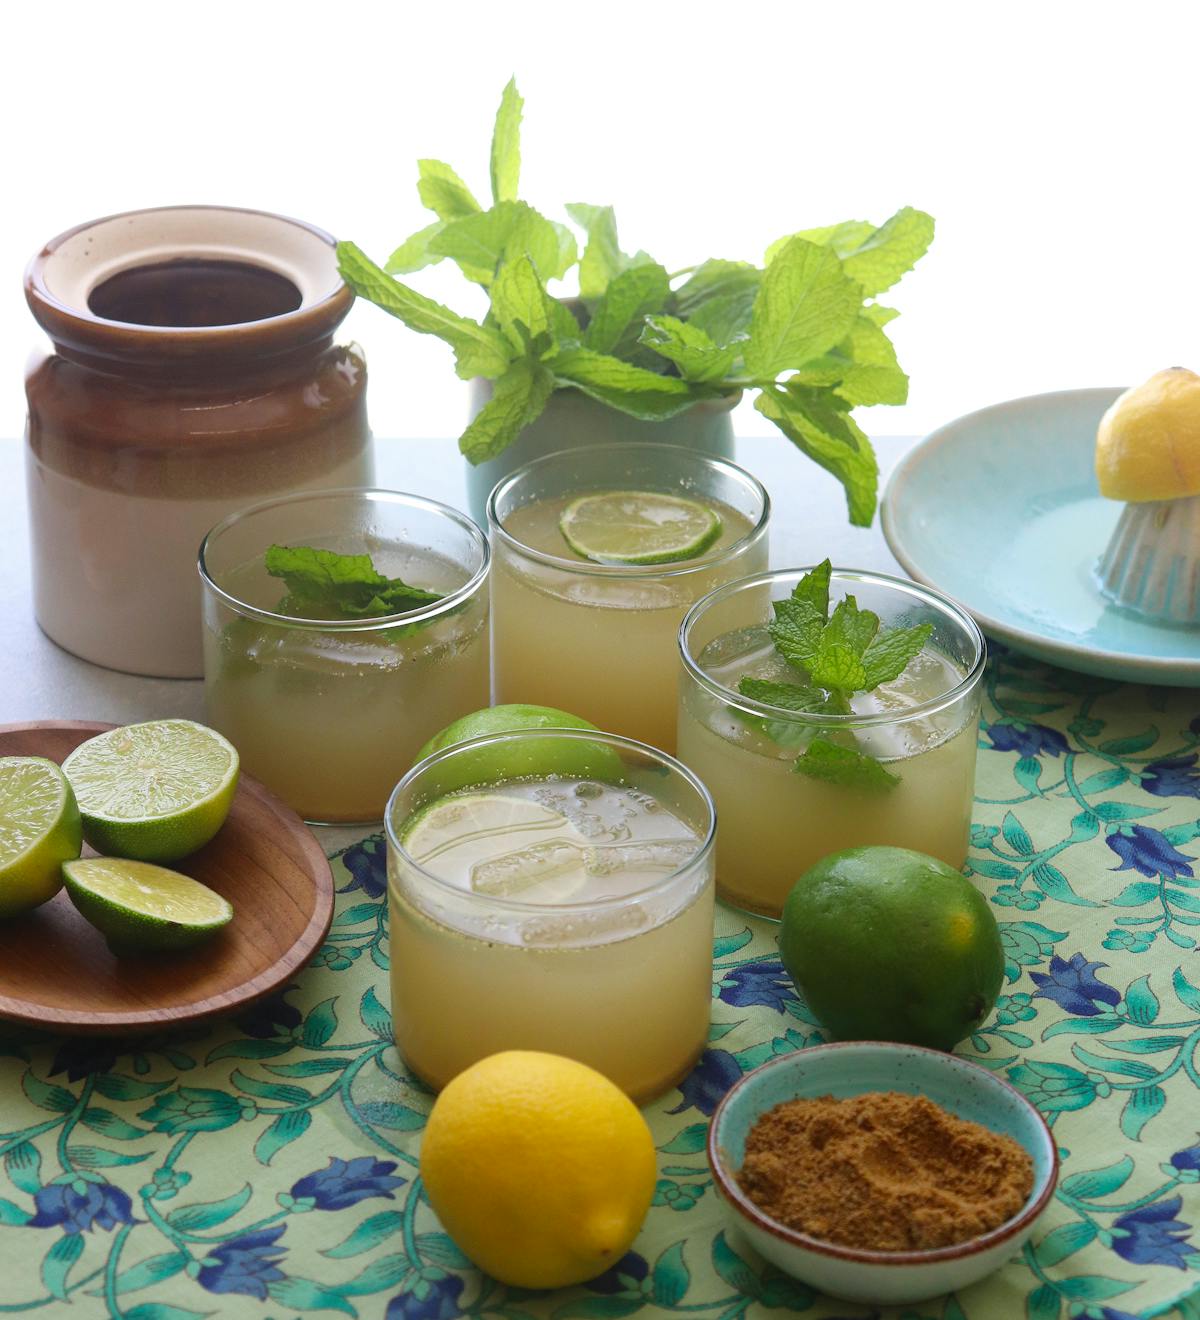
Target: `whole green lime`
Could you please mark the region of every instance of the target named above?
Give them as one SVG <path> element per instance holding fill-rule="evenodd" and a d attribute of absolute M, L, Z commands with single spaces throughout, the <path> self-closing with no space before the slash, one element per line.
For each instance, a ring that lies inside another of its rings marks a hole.
<path fill-rule="evenodd" d="M 785 903 L 779 940 L 782 961 L 809 1007 L 834 1039 L 892 1041 L 949 1050 L 979 1027 L 993 1010 L 1003 980 L 1004 958 L 998 926 L 984 897 L 965 876 L 935 858 L 903 848 L 872 846 L 845 850 L 825 857 L 798 879 Z"/>
<path fill-rule="evenodd" d="M 446 793 L 466 787 L 514 779 L 560 777 L 619 782 L 625 775 L 620 755 L 608 744 L 580 739 L 524 738 L 478 748 L 446 762 L 437 770 L 439 791 Z M 567 712 L 544 706 L 515 703 L 481 709 L 459 718 L 428 740 L 419 751 L 413 763 L 458 743 L 489 735 L 552 728 L 561 728 L 596 731 L 596 725 Z"/>

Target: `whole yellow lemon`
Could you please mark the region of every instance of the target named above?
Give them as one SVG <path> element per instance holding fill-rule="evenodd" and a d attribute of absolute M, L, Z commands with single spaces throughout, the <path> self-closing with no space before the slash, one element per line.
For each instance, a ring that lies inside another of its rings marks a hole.
<path fill-rule="evenodd" d="M 1099 424 L 1095 460 L 1101 495 L 1118 501 L 1137 502 L 1170 500 L 1200 495 L 1200 376 L 1186 368 L 1176 367 L 1161 371 L 1118 397 L 1106 412 Z"/>
<path fill-rule="evenodd" d="M 597 1071 L 567 1058 L 539 1052 L 507 1051 L 487 1057 L 454 1078 L 437 1097 L 421 1142 L 420 1170 L 431 1206 L 454 1241 L 479 1268 L 510 1286 L 538 1289 L 562 1287 L 583 1282 L 603 1272 L 628 1251 L 648 1211 L 656 1181 L 655 1151 L 649 1128 L 636 1107 L 620 1089 Z"/>

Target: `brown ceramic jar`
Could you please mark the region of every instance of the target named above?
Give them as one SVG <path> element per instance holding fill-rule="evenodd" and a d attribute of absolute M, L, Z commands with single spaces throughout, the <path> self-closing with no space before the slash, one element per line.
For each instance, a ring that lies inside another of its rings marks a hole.
<path fill-rule="evenodd" d="M 84 224 L 53 239 L 30 263 L 24 283 L 29 306 L 55 348 L 32 361 L 27 377 L 27 467 L 35 611 L 41 628 L 64 648 L 89 661 L 128 672 L 167 677 L 200 677 L 202 672 L 198 547 L 209 528 L 237 509 L 296 490 L 371 485 L 373 466 L 365 404 L 366 366 L 357 347 L 334 345 L 333 336 L 354 298 L 338 274 L 333 239 L 314 227 L 271 214 L 217 207 L 178 207 L 127 213 Z"/>

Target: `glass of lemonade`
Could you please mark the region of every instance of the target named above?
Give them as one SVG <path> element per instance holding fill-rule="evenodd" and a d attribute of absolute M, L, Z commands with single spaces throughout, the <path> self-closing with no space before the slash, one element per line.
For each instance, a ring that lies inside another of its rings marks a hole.
<path fill-rule="evenodd" d="M 488 502 L 488 518 L 495 562 L 492 585 L 495 701 L 545 704 L 570 711 L 604 728 L 671 751 L 675 742 L 676 634 L 687 607 L 718 585 L 767 568 L 769 499 L 760 482 L 736 465 L 674 445 L 632 443 L 558 452 L 530 462 L 496 485 Z M 667 562 L 629 562 L 657 558 L 672 556 Z"/>
<path fill-rule="evenodd" d="M 742 678 L 797 683 L 804 677 L 777 653 L 768 631 L 773 602 L 788 597 L 807 570 L 769 572 L 714 590 L 690 610 L 678 635 L 683 667 L 679 694 L 678 755 L 710 788 L 722 822 L 716 872 L 720 898 L 751 913 L 778 918 L 792 885 L 807 868 L 829 853 L 861 845 L 893 845 L 925 852 L 959 869 L 966 859 L 973 802 L 981 681 L 986 655 L 984 639 L 974 621 L 950 599 L 914 583 L 882 574 L 834 569 L 830 584 L 830 605 L 847 596 L 879 616 L 882 628 L 932 626 L 921 650 L 897 678 L 850 698 L 848 714 L 806 713 L 752 699 L 738 691 Z M 875 791 L 797 774 L 794 764 L 817 736 L 873 757 L 899 782 Z"/>
<path fill-rule="evenodd" d="M 711 1001 L 715 813 L 708 792 L 690 771 L 655 748 L 613 735 L 566 729 L 500 734 L 460 743 L 417 764 L 397 786 L 387 810 L 392 1004 L 397 1045 L 413 1071 L 437 1089 L 475 1061 L 500 1050 L 525 1049 L 565 1054 L 598 1069 L 642 1104 L 685 1077 L 706 1045 Z"/>
<path fill-rule="evenodd" d="M 210 532 L 201 548 L 206 698 L 209 722 L 235 744 L 246 772 L 264 783 L 312 824 L 379 822 L 391 791 L 424 742 L 448 723 L 489 703 L 488 591 L 490 550 L 480 529 L 464 515 L 435 501 L 384 490 L 343 489 L 271 500 L 229 517 Z M 296 596 L 295 581 L 267 571 L 270 547 L 309 548 L 342 556 L 366 556 L 342 571 L 342 559 L 331 573 L 358 579 L 367 572 L 420 589 L 411 608 L 406 598 L 395 603 L 385 589 L 346 596 L 337 586 L 324 596 L 318 580 L 308 596 Z"/>

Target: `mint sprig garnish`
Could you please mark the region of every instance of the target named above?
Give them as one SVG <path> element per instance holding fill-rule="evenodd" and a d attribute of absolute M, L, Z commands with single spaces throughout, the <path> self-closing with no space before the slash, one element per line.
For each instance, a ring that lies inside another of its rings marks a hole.
<path fill-rule="evenodd" d="M 266 552 L 264 560 L 267 573 L 283 580 L 288 592 L 278 606 L 281 612 L 301 618 L 342 619 L 382 617 L 406 612 L 442 599 L 440 594 L 407 584 L 399 578 L 389 578 L 377 572 L 369 554 L 345 555 L 321 548 L 272 545 Z"/>
<path fill-rule="evenodd" d="M 778 654 L 804 678 L 795 683 L 742 678 L 737 689 L 741 694 L 762 703 L 810 715 L 846 715 L 852 712 L 851 697 L 896 679 L 923 648 L 933 629 L 930 623 L 909 627 L 883 628 L 875 612 L 859 608 L 854 596 L 843 597 L 830 614 L 829 588 L 832 565 L 828 559 L 798 581 L 790 597 L 773 603 L 774 618 L 767 628 Z M 855 745 L 852 734 L 833 725 L 809 740 L 807 728 L 788 721 L 746 717 L 768 737 L 783 747 L 805 746 L 792 765 L 795 773 L 868 792 L 889 791 L 901 779 Z"/>
<path fill-rule="evenodd" d="M 843 483 L 851 523 L 869 525 L 877 502 L 878 469 L 871 443 L 850 414 L 856 406 L 906 402 L 908 382 L 884 328 L 897 312 L 874 301 L 916 263 L 932 242 L 934 221 L 923 212 L 905 206 L 882 225 L 855 221 L 790 233 L 769 247 L 762 265 L 714 259 L 672 274 L 644 251 L 623 252 L 611 206 L 569 203 L 565 211 L 584 238 L 519 199 L 521 97 L 510 79 L 496 116 L 489 161 L 491 204 L 485 207 L 450 165 L 435 159 L 418 160 L 418 196 L 436 219 L 403 241 L 382 269 L 351 242 L 338 243 L 339 268 L 348 285 L 416 331 L 441 337 L 454 351 L 458 375 L 492 380 L 493 397 L 460 436 L 459 447 L 472 464 L 496 457 L 541 413 L 554 391 L 571 387 L 642 421 L 667 419 L 706 399 L 757 391 L 755 407 L 798 448 Z M 468 281 L 485 289 L 491 306 L 482 322 L 464 317 L 394 279 L 444 260 L 454 261 Z M 576 272 L 582 305 L 578 315 L 549 293 L 548 284 Z"/>

